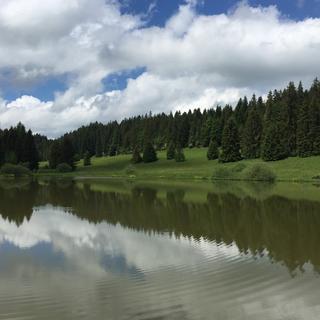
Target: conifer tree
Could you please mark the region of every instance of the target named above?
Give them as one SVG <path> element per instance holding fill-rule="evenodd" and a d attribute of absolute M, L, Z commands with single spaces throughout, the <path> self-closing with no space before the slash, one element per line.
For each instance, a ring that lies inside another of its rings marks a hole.
<path fill-rule="evenodd" d="M 241 147 L 243 157 L 247 159 L 252 159 L 260 157 L 260 148 L 262 132 L 262 123 L 261 118 L 259 114 L 256 105 L 250 108 L 248 116 L 245 125 L 242 135 L 242 149 Z"/>
<path fill-rule="evenodd" d="M 137 164 L 142 162 L 143 160 L 140 154 L 140 151 L 138 147 L 135 147 L 133 151 L 131 162 L 134 164 Z"/>
<path fill-rule="evenodd" d="M 309 109 L 307 101 L 305 101 L 301 106 L 299 111 L 297 125 L 297 152 L 299 157 L 307 157 L 311 155 L 312 153 L 312 141 L 310 135 L 310 126 Z"/>
<path fill-rule="evenodd" d="M 209 147 L 207 153 L 207 159 L 210 160 L 214 160 L 219 158 L 219 153 L 218 146 L 216 142 L 216 139 L 212 139 L 210 142 Z"/>
<path fill-rule="evenodd" d="M 296 135 L 297 129 L 298 105 L 298 94 L 296 90 L 295 86 L 293 82 L 290 82 L 287 88 L 284 93 L 285 104 L 286 104 L 288 112 L 288 135 L 289 151 L 290 155 L 296 155 L 297 149 L 297 139 Z"/>
<path fill-rule="evenodd" d="M 61 162 L 59 163 L 67 163 L 74 171 L 75 167 L 76 167 L 74 158 L 75 152 L 71 139 L 67 136 L 64 136 L 62 141 L 61 148 Z"/>
<path fill-rule="evenodd" d="M 35 144 L 34 138 L 30 129 L 26 134 L 24 141 L 23 150 L 22 161 L 28 164 L 28 168 L 33 171 L 33 170 L 37 170 L 39 166 L 39 158 L 38 151 Z"/>
<path fill-rule="evenodd" d="M 233 162 L 241 160 L 240 147 L 240 141 L 237 126 L 234 119 L 230 118 L 226 124 L 224 129 L 223 132 L 222 139 L 222 143 L 221 147 L 222 151 L 220 155 L 219 160 L 221 162 Z"/>
<path fill-rule="evenodd" d="M 274 91 L 273 95 L 269 93 L 267 104 L 265 117 L 264 122 L 263 136 L 261 148 L 262 156 L 263 160 L 268 161 L 274 161 L 284 159 L 289 156 L 290 152 L 289 144 L 288 129 L 288 109 L 287 109 L 284 101 L 281 97 L 281 93 L 277 91 Z"/>
<path fill-rule="evenodd" d="M 52 144 L 50 149 L 49 158 L 49 167 L 52 169 L 56 169 L 57 166 L 60 162 L 61 164 L 61 143 L 59 140 L 55 140 Z"/>
<path fill-rule="evenodd" d="M 102 157 L 103 149 L 102 145 L 102 141 L 100 132 L 98 132 L 96 140 L 96 144 L 95 153 L 96 157 Z"/>
<path fill-rule="evenodd" d="M 283 140 L 281 135 L 281 131 L 278 125 L 273 123 L 271 123 L 266 130 L 264 136 L 262 147 L 262 159 L 266 161 L 274 161 L 283 159 L 287 157 L 288 155 L 288 146 L 283 146 Z"/>
<path fill-rule="evenodd" d="M 167 160 L 173 160 L 175 156 L 175 146 L 173 142 L 171 141 L 168 146 L 167 151 L 167 156 L 166 154 Z"/>
<path fill-rule="evenodd" d="M 310 136 L 312 143 L 312 154 L 315 155 L 319 155 L 320 153 L 320 104 L 317 100 L 316 97 L 313 97 L 309 109 L 309 113 L 310 113 L 309 117 L 310 121 Z"/>
<path fill-rule="evenodd" d="M 145 147 L 144 145 L 143 156 L 142 158 L 144 163 L 154 162 L 158 160 L 156 152 L 151 142 L 146 142 Z"/>
<path fill-rule="evenodd" d="M 89 152 L 87 150 L 84 154 L 83 165 L 86 166 L 90 166 L 91 164 L 91 157 Z"/>

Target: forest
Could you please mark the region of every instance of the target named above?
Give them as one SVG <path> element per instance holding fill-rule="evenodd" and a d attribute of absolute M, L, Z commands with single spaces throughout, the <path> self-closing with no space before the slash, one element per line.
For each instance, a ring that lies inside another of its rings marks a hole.
<path fill-rule="evenodd" d="M 174 157 L 174 152 L 183 157 L 183 148 L 190 148 L 209 147 L 207 156 L 209 160 L 217 159 L 221 162 L 234 162 L 243 159 L 250 159 L 261 158 L 265 161 L 275 161 L 294 156 L 305 157 L 316 155 L 320 155 L 320 82 L 316 78 L 309 89 L 305 90 L 301 82 L 297 86 L 291 81 L 284 90 L 270 91 L 266 98 L 253 96 L 249 99 L 245 97 L 241 98 L 235 106 L 228 105 L 204 110 L 196 109 L 185 112 L 150 114 L 124 119 L 120 122 L 114 121 L 104 124 L 96 122 L 80 128 L 54 140 L 38 135 L 34 135 L 20 123 L 14 128 L 0 130 L 0 165 L 5 163 L 22 164 L 32 170 L 37 170 L 39 161 L 49 161 L 50 168 L 55 168 L 62 163 L 67 163 L 74 170 L 75 162 L 82 158 L 94 156 L 99 157 L 133 153 L 133 162 L 148 162 L 157 160 L 156 151 L 167 150 L 168 159 Z M 143 152 L 142 158 L 139 152 Z"/>

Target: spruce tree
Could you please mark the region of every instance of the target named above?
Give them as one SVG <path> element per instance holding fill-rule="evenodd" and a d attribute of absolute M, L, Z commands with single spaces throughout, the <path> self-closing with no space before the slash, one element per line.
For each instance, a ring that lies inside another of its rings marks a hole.
<path fill-rule="evenodd" d="M 102 145 L 102 141 L 100 132 L 97 133 L 96 144 L 95 153 L 96 157 L 102 157 L 103 149 Z"/>
<path fill-rule="evenodd" d="M 219 160 L 221 162 L 233 162 L 241 160 L 240 147 L 240 140 L 238 131 L 237 126 L 234 119 L 230 118 L 226 124 L 223 131 L 222 139 L 222 143 L 221 147 L 222 151 L 220 155 Z"/>
<path fill-rule="evenodd" d="M 266 161 L 274 161 L 283 159 L 287 157 L 288 155 L 288 144 L 287 146 L 283 146 L 283 141 L 280 128 L 277 124 L 272 123 L 268 127 L 265 132 L 262 147 L 262 159 Z"/>
<path fill-rule="evenodd" d="M 135 147 L 133 151 L 131 162 L 134 164 L 137 164 L 142 162 L 143 161 L 141 155 L 140 156 L 140 151 L 138 147 Z"/>
<path fill-rule="evenodd" d="M 219 158 L 219 153 L 218 146 L 216 142 L 216 139 L 212 139 L 210 142 L 209 147 L 207 153 L 207 159 L 210 160 L 215 160 Z"/>
<path fill-rule="evenodd" d="M 145 147 L 144 145 L 143 156 L 143 162 L 145 163 L 154 162 L 158 160 L 156 152 L 151 142 L 146 142 Z"/>
<path fill-rule="evenodd" d="M 52 144 L 50 149 L 49 158 L 49 167 L 52 169 L 56 169 L 57 166 L 60 162 L 61 164 L 61 143 L 59 140 L 55 140 Z"/>
<path fill-rule="evenodd" d="M 261 155 L 264 161 L 274 161 L 284 159 L 290 155 L 289 140 L 288 131 L 289 133 L 288 124 L 288 110 L 286 107 L 286 105 L 279 92 L 275 91 L 273 95 L 269 94 L 267 103 L 267 107 L 264 122 L 263 136 L 261 148 Z"/>
<path fill-rule="evenodd" d="M 76 167 L 74 158 L 75 152 L 71 139 L 67 136 L 64 136 L 62 141 L 61 148 L 61 162 L 59 163 L 67 163 L 74 171 L 75 167 Z"/>
<path fill-rule="evenodd" d="M 91 164 L 91 157 L 89 152 L 87 150 L 84 154 L 83 165 L 86 166 L 90 166 Z"/>
<path fill-rule="evenodd" d="M 24 140 L 23 152 L 22 159 L 23 162 L 28 164 L 28 168 L 33 171 L 33 170 L 37 170 L 39 166 L 39 158 L 38 151 L 36 147 L 33 135 L 30 129 L 26 134 L 26 136 Z"/>
<path fill-rule="evenodd" d="M 299 111 L 297 125 L 297 153 L 299 157 L 307 157 L 311 155 L 312 153 L 312 142 L 310 134 L 310 126 L 309 109 L 308 104 L 305 100 L 301 106 Z"/>
<path fill-rule="evenodd" d="M 167 151 L 167 156 L 166 154 L 167 160 L 173 160 L 175 156 L 175 146 L 173 142 L 171 141 L 168 146 Z"/>
<path fill-rule="evenodd" d="M 262 121 L 256 106 L 252 106 L 249 111 L 249 113 L 245 125 L 242 135 L 242 146 L 241 150 L 244 158 L 249 159 L 260 158 L 260 149 L 262 130 Z"/>
<path fill-rule="evenodd" d="M 285 101 L 288 111 L 288 137 L 289 151 L 290 155 L 296 155 L 297 151 L 297 139 L 296 135 L 297 129 L 298 107 L 298 95 L 297 91 L 293 82 L 290 82 L 287 88 L 284 93 L 284 97 Z"/>

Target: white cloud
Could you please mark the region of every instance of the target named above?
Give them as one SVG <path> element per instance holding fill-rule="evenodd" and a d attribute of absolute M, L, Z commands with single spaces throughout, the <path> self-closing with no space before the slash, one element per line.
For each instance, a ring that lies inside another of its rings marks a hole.
<path fill-rule="evenodd" d="M 35 131 L 55 136 L 91 121 L 107 121 L 150 111 L 158 112 L 197 107 L 203 108 L 226 103 L 233 103 L 244 94 L 263 94 L 270 89 L 283 86 L 290 80 L 302 80 L 308 83 L 320 73 L 320 19 L 309 19 L 298 21 L 285 19 L 275 6 L 252 8 L 244 1 L 227 14 L 204 16 L 197 13 L 194 1 L 187 1 L 185 5 L 181 5 L 177 13 L 168 20 L 164 27 L 144 27 L 141 17 L 120 13 L 120 8 L 116 1 L 92 0 L 49 1 L 31 0 L 5 0 L 0 8 L 0 67 L 12 70 L 12 84 L 39 81 L 44 77 L 67 75 L 67 90 L 57 94 L 53 102 L 42 102 L 33 98 L 23 97 L 13 102 L 2 102 L 0 109 L 0 125 L 7 126 L 22 121 Z M 137 67 L 146 67 L 146 72 L 134 80 L 129 80 L 126 90 L 103 93 L 102 79 L 111 73 Z"/>

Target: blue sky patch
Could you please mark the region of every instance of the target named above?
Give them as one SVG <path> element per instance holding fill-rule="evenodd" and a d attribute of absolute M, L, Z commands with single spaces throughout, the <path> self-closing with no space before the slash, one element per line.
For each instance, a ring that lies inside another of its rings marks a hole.
<path fill-rule="evenodd" d="M 104 91 L 123 90 L 127 87 L 128 80 L 131 79 L 136 79 L 147 70 L 146 69 L 145 67 L 139 67 L 137 68 L 120 72 L 112 73 L 102 80 Z"/>

